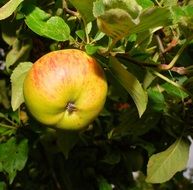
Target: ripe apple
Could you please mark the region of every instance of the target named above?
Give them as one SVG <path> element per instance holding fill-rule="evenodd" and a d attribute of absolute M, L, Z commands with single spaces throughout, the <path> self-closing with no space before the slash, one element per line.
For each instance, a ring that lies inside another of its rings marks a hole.
<path fill-rule="evenodd" d="M 23 90 L 25 103 L 29 111 L 38 121 L 46 125 L 52 126 L 57 128 L 75 130 L 82 129 L 85 127 L 95 119 L 103 107 L 106 99 L 107 91 L 107 82 L 103 70 L 94 58 L 90 57 L 84 52 L 80 50 L 70 49 L 65 50 L 60 50 L 51 52 L 43 56 L 35 62 L 25 78 Z"/>

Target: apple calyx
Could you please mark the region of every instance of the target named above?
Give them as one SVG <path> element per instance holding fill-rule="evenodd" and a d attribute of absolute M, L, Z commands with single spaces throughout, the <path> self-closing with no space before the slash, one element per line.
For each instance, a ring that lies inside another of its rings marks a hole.
<path fill-rule="evenodd" d="M 77 109 L 74 103 L 74 102 L 71 101 L 67 103 L 66 107 L 65 107 L 69 114 L 71 114 L 76 111 L 77 111 Z"/>

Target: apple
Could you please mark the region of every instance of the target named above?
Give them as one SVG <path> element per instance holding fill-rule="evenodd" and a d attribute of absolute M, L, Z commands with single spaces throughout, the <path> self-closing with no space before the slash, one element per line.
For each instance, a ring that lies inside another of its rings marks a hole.
<path fill-rule="evenodd" d="M 33 117 L 43 124 L 61 129 L 74 130 L 82 129 L 88 126 L 98 115 L 102 109 L 106 100 L 107 91 L 108 87 L 104 72 L 102 68 L 95 59 L 80 50 L 72 49 L 67 49 L 65 50 L 60 50 L 51 52 L 43 56 L 35 62 L 27 74 L 24 81 L 23 92 L 26 106 Z"/>

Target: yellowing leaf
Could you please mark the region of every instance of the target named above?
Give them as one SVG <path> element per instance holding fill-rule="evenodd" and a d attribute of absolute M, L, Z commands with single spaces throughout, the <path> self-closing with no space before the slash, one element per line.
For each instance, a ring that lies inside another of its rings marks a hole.
<path fill-rule="evenodd" d="M 130 29 L 134 27 L 135 25 L 139 23 L 139 16 L 141 12 L 141 8 L 142 9 L 140 5 L 138 5 L 136 1 L 132 1 L 118 0 L 120 1 L 114 0 L 99 0 L 94 3 L 93 11 L 94 15 L 97 19 L 97 23 L 100 30 L 115 39 L 118 40 L 127 35 L 128 35 Z"/>
<path fill-rule="evenodd" d="M 98 0 L 94 3 L 93 12 L 94 15 L 97 19 L 97 24 L 100 30 L 115 40 L 119 40 L 124 37 L 134 33 L 140 33 L 150 31 L 148 30 L 154 31 L 160 28 L 160 27 L 167 26 L 171 24 L 172 17 L 172 13 L 168 7 L 160 8 L 162 7 L 155 7 L 151 6 L 151 4 L 146 1 L 145 3 L 140 2 L 138 5 L 138 1 L 112 0 Z M 143 10 L 142 7 L 147 7 Z"/>
<path fill-rule="evenodd" d="M 113 75 L 127 91 L 130 94 L 136 105 L 140 116 L 143 114 L 146 109 L 148 98 L 146 91 L 142 88 L 142 86 L 137 78 L 131 73 L 126 70 L 116 58 L 112 57 L 110 57 L 110 69 Z"/>
<path fill-rule="evenodd" d="M 10 0 L 10 1 L 5 4 L 5 5 L 0 8 L 0 20 L 2 20 L 10 16 L 16 9 L 21 2 L 23 2 L 23 0 Z"/>
<path fill-rule="evenodd" d="M 134 27 L 135 25 L 135 24 L 128 13 L 124 10 L 117 8 L 115 9 L 111 9 L 105 12 L 105 15 L 103 15 L 97 18 L 97 23 L 100 30 L 113 38 L 117 40 L 120 39 L 125 36 L 129 33 L 129 29 Z"/>
<path fill-rule="evenodd" d="M 94 3 L 93 12 L 94 16 L 97 17 L 102 16 L 100 15 L 104 14 L 104 10 L 108 10 L 116 8 L 118 8 L 122 10 L 124 10 L 130 15 L 132 19 L 136 19 L 139 16 L 142 9 L 142 8 L 136 1 L 136 0 L 131 1 L 129 0 L 98 0 Z"/>
<path fill-rule="evenodd" d="M 147 176 L 146 181 L 150 183 L 161 183 L 165 182 L 169 180 L 174 176 L 176 172 L 182 171 L 186 167 L 189 155 L 189 145 L 186 143 L 180 138 L 181 139 L 176 140 L 169 148 L 162 152 L 156 154 L 150 157 L 147 168 Z"/>

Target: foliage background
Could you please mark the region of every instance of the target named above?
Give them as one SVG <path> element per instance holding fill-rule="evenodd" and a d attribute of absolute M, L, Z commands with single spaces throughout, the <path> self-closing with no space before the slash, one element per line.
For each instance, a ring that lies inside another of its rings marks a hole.
<path fill-rule="evenodd" d="M 189 154 L 190 138 L 193 132 L 192 79 L 193 25 L 193 0 L 176 1 L 160 0 L 131 1 L 117 0 L 40 0 L 9 0 L 0 0 L 0 138 L 0 190 L 8 189 L 27 190 L 37 189 L 48 190 L 78 190 L 84 189 L 95 190 L 133 190 L 192 189 L 192 183 L 183 177 L 183 171 L 186 167 Z M 85 131 L 77 132 L 52 130 L 35 121 L 28 113 L 24 101 L 22 92 L 24 79 L 26 74 L 36 60 L 48 52 L 67 48 L 77 48 L 85 51 L 97 59 L 106 72 L 109 88 L 108 95 L 104 109 L 98 117 Z"/>

